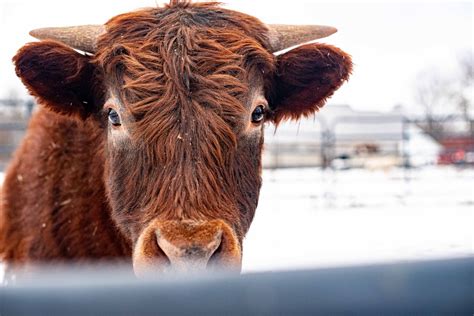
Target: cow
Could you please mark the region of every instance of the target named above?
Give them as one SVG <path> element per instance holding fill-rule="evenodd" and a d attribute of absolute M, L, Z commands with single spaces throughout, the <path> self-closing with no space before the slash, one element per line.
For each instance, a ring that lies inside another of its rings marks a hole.
<path fill-rule="evenodd" d="M 13 58 L 17 75 L 40 106 L 30 121 L 24 140 L 17 150 L 6 173 L 2 191 L 0 227 L 0 253 L 7 264 L 22 265 L 38 262 L 52 263 L 121 260 L 127 261 L 139 277 L 151 273 L 201 271 L 216 268 L 225 268 L 238 273 L 241 269 L 243 239 L 250 227 L 258 203 L 262 168 L 261 160 L 265 125 L 314 115 L 348 78 L 352 68 L 351 57 L 337 47 L 312 41 L 333 34 L 337 29 L 324 26 L 268 25 L 249 15 L 223 8 L 215 3 L 195 3 L 173 0 L 169 4 L 118 15 L 103 25 L 35 29 L 30 34 L 40 40 L 24 45 Z"/>

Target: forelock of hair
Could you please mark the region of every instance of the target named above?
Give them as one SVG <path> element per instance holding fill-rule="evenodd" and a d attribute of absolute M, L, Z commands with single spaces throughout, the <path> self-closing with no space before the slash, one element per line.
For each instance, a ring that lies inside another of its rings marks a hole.
<path fill-rule="evenodd" d="M 244 112 L 243 99 L 248 91 L 248 84 L 246 75 L 250 69 L 258 68 L 258 71 L 268 74 L 273 71 L 273 56 L 263 48 L 264 38 L 257 39 L 250 36 L 251 28 L 238 17 L 233 17 L 234 12 L 221 9 L 214 3 L 191 4 L 187 2 L 181 2 L 162 8 L 144 10 L 118 16 L 108 23 L 108 33 L 103 41 L 106 47 L 98 56 L 98 61 L 103 65 L 113 87 L 118 87 L 121 98 L 136 120 L 133 136 L 137 139 L 146 139 L 148 143 L 161 144 L 174 141 L 185 136 L 179 134 L 188 131 L 194 131 L 204 133 L 213 138 L 230 140 L 225 146 L 235 146 L 232 131 Z M 165 161 L 175 155 L 161 150 L 157 152 L 159 159 Z M 260 24 L 255 20 L 252 26 L 256 28 Z M 247 20 L 252 17 L 243 15 Z M 168 139 L 160 141 L 163 136 Z"/>

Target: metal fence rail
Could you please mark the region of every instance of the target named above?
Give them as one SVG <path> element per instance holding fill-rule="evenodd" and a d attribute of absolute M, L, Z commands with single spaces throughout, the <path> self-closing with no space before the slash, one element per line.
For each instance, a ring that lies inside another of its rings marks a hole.
<path fill-rule="evenodd" d="M 0 315 L 7 315 L 176 315 L 328 315 L 339 314 L 383 315 L 398 314 L 434 315 L 447 314 L 471 315 L 474 311 L 474 300 L 473 277 L 474 257 L 449 260 L 379 265 L 291 272 L 247 274 L 231 277 L 223 275 L 184 279 L 168 279 L 143 282 L 115 271 L 87 274 L 77 272 L 42 275 L 41 280 L 31 281 L 19 285 L 0 288 Z"/>

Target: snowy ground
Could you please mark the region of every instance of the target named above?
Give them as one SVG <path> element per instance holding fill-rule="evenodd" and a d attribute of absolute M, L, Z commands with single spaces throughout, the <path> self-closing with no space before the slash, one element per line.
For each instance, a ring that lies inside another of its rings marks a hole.
<path fill-rule="evenodd" d="M 274 270 L 412 260 L 454 257 L 474 254 L 474 170 L 460 170 L 450 167 L 431 167 L 413 170 L 394 169 L 388 172 L 360 170 L 334 171 L 323 171 L 319 169 L 295 169 L 265 170 L 260 200 L 255 219 L 244 243 L 244 271 Z"/>
<path fill-rule="evenodd" d="M 263 175 L 264 181 L 256 216 L 244 244 L 243 272 L 282 270 L 411 260 L 456 257 L 474 254 L 474 169 L 460 170 L 450 167 L 431 167 L 415 170 L 369 171 L 365 170 L 325 171 L 318 169 L 293 169 L 265 170 Z M 2 270 L 0 264 L 0 281 Z"/>

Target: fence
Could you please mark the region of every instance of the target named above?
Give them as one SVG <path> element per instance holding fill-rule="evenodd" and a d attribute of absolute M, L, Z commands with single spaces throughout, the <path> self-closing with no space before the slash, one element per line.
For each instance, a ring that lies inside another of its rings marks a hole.
<path fill-rule="evenodd" d="M 41 272 L 39 278 L 0 289 L 0 315 L 7 315 L 179 315 L 323 315 L 346 314 L 379 315 L 439 315 L 443 314 L 458 315 L 471 315 L 474 310 L 473 296 L 474 290 L 472 281 L 474 257 L 446 260 L 351 267 L 289 272 L 245 274 L 239 277 L 219 274 L 187 278 L 138 281 L 127 272 L 112 269 L 88 272 L 74 270 Z"/>
<path fill-rule="evenodd" d="M 330 118 L 325 117 L 323 112 L 315 117 L 314 121 L 304 120 L 296 124 L 282 123 L 275 134 L 271 126 L 266 127 L 266 137 L 263 164 L 265 168 L 298 167 L 318 166 L 339 168 L 362 167 L 377 168 L 381 167 L 400 166 L 408 167 L 419 164 L 431 164 L 436 162 L 442 147 L 434 138 L 423 132 L 421 128 L 425 122 L 418 120 L 410 120 L 399 114 L 341 115 Z M 25 130 L 34 105 L 32 101 L 0 100 L 0 105 L 20 109 L 15 115 L 0 113 L 0 170 L 4 168 L 21 139 Z M 467 134 L 468 139 L 474 143 L 474 121 L 470 121 L 470 130 Z M 453 117 L 443 123 L 457 125 L 458 118 Z M 423 145 L 428 148 L 420 148 L 419 140 L 423 138 Z"/>
<path fill-rule="evenodd" d="M 0 170 L 3 170 L 6 166 L 11 158 L 12 154 L 20 142 L 23 137 L 30 117 L 34 107 L 34 103 L 31 99 L 27 101 L 15 99 L 0 99 Z"/>
<path fill-rule="evenodd" d="M 395 165 L 410 166 L 410 153 L 407 149 L 407 145 L 410 140 L 410 134 L 411 122 L 400 115 L 358 116 L 339 116 L 328 122 L 320 117 L 310 129 L 305 130 L 302 139 L 297 127 L 290 128 L 294 135 L 293 139 L 286 135 L 279 137 L 277 132 L 275 136 L 270 135 L 270 141 L 266 143 L 266 165 L 273 168 L 284 167 L 310 166 L 335 167 L 339 166 L 344 167 L 364 167 L 356 159 L 384 158 Z"/>

